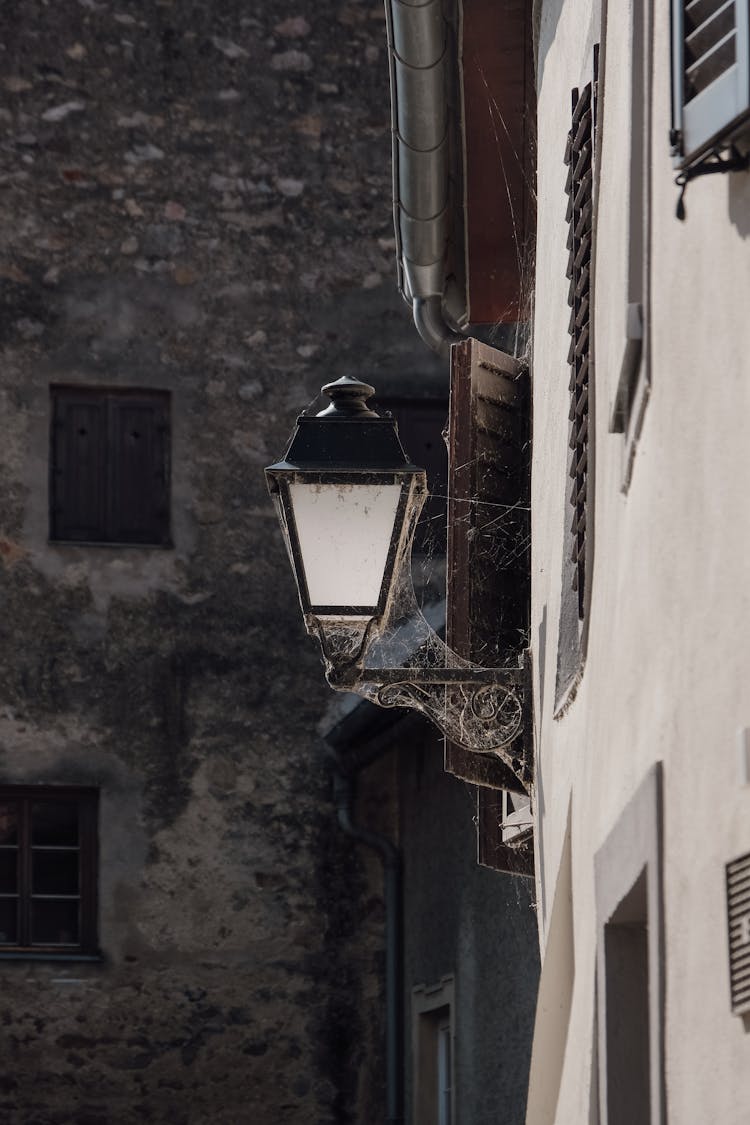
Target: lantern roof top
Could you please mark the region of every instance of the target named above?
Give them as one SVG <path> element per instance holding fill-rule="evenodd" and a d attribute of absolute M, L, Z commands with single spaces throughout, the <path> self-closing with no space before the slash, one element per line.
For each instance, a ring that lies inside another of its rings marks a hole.
<path fill-rule="evenodd" d="M 367 474 L 388 472 L 413 473 L 424 471 L 411 463 L 399 439 L 396 420 L 389 414 L 381 416 L 367 406 L 365 401 L 375 393 L 373 386 L 346 376 L 321 388 L 331 399 L 330 405 L 315 415 L 302 414 L 297 420 L 297 425 L 283 459 L 268 468 L 267 472 L 299 471 L 315 473 L 334 471 Z"/>

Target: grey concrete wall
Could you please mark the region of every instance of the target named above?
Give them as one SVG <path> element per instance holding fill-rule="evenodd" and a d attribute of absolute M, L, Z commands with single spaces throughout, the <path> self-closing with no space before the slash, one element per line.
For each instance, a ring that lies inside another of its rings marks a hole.
<path fill-rule="evenodd" d="M 173 1125 L 256 1125 L 380 1121 L 382 1110 L 381 1034 L 379 872 L 366 867 L 334 828 L 326 764 L 313 732 L 328 699 L 314 644 L 302 632 L 300 612 L 260 470 L 281 453 L 295 416 L 325 381 L 350 371 L 393 382 L 401 371 L 435 371 L 393 287 L 387 78 L 382 10 L 370 2 L 274 4 L 7 0 L 0 12 L 0 180 L 1 440 L 0 453 L 0 782 L 87 783 L 101 787 L 100 964 L 0 963 L 0 1118 L 25 1125 L 167 1122 Z M 172 392 L 173 434 L 172 550 L 64 546 L 47 542 L 49 383 L 161 388 Z"/>
<path fill-rule="evenodd" d="M 400 841 L 404 858 L 404 996 L 407 1044 L 411 1035 L 410 1016 L 412 988 L 438 984 L 443 976 L 454 976 L 455 1102 L 457 1125 L 519 1125 L 524 1120 L 539 964 L 531 881 L 495 872 L 476 865 L 475 788 L 443 772 L 441 741 L 425 726 L 421 737 L 413 737 L 399 750 Z M 406 1075 L 406 1106 L 410 1114 L 413 1100 L 413 1060 L 409 1058 Z"/>

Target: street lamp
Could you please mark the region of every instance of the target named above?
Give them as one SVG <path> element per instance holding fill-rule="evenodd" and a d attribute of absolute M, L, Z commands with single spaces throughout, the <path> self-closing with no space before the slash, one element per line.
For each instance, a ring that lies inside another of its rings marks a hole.
<path fill-rule="evenodd" d="M 468 662 L 449 649 L 428 624 L 417 606 L 411 579 L 411 545 L 418 517 L 427 496 L 426 472 L 410 462 L 400 442 L 395 421 L 370 410 L 365 402 L 376 392 L 367 384 L 346 376 L 322 388 L 332 402 L 320 413 L 300 415 L 284 459 L 266 469 L 267 484 L 276 507 L 297 585 L 307 631 L 320 640 L 329 684 L 337 690 L 356 692 L 384 707 L 407 706 L 427 714 L 451 740 L 477 753 L 498 752 L 527 789 L 531 768 L 519 740 L 528 695 L 524 668 L 486 669 Z"/>

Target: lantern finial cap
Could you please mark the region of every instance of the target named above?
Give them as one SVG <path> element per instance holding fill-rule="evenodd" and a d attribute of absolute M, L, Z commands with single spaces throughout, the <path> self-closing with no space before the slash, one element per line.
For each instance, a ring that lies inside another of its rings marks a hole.
<path fill-rule="evenodd" d="M 375 394 L 375 388 L 357 379 L 345 376 L 322 387 L 322 393 L 326 394 L 331 400 L 330 405 L 318 413 L 315 417 L 323 417 L 329 420 L 352 420 L 378 418 L 377 413 L 366 406 L 366 400 Z"/>

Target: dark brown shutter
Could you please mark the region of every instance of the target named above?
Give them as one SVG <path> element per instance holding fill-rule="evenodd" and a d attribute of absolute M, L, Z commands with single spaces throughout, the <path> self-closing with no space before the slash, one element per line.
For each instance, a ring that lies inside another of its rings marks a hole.
<path fill-rule="evenodd" d="M 50 496 L 50 530 L 52 539 L 75 540 L 84 542 L 105 540 L 107 496 L 105 456 L 106 430 L 106 404 L 101 394 L 77 391 L 71 392 L 61 391 L 54 392 Z"/>
<path fill-rule="evenodd" d="M 502 837 L 503 794 L 501 790 L 480 787 L 477 791 L 477 828 L 478 862 L 482 865 L 511 874 L 534 877 L 534 859 L 533 842 L 529 837 L 522 843 L 511 845 L 504 843 Z"/>
<path fill-rule="evenodd" d="M 487 666 L 515 666 L 527 646 L 530 586 L 529 489 L 530 460 L 528 384 L 526 374 L 517 360 L 471 338 L 452 347 L 450 400 L 447 595 L 448 603 L 447 642 L 458 654 Z M 445 766 L 449 772 L 480 787 L 478 801 L 478 842 L 480 862 L 500 870 L 514 870 L 519 866 L 512 854 L 517 850 L 501 843 L 497 812 L 498 793 L 492 790 L 519 789 L 518 779 L 499 757 L 491 754 L 477 754 L 446 741 Z M 524 757 L 524 741 L 530 737 L 530 722 L 519 736 L 518 757 Z"/>
<path fill-rule="evenodd" d="M 50 477 L 50 538 L 60 541 L 164 545 L 170 544 L 169 511 L 169 477 L 170 455 L 169 396 L 167 392 L 116 391 L 71 387 L 52 387 L 52 431 Z"/>
<path fill-rule="evenodd" d="M 592 255 L 593 185 L 593 162 L 596 83 L 588 83 L 581 93 L 573 91 L 573 115 L 565 152 L 568 174 L 566 184 L 569 258 L 567 272 L 569 281 L 568 302 L 570 306 L 568 363 L 570 367 L 570 485 L 569 497 L 572 513 L 570 517 L 571 559 L 574 565 L 573 586 L 577 593 L 579 618 L 583 618 L 585 610 L 589 430 L 589 394 L 591 375 L 590 279 Z"/>
<path fill-rule="evenodd" d="M 167 495 L 169 455 L 168 449 L 169 431 L 166 395 L 135 396 L 109 398 L 109 444 L 110 450 L 109 485 L 108 540 L 112 542 L 166 544 L 169 540 L 168 500 Z"/>
<path fill-rule="evenodd" d="M 426 469 L 429 493 L 415 533 L 414 546 L 415 552 L 444 554 L 446 549 L 447 476 L 448 472 L 447 452 L 442 433 L 445 426 L 448 408 L 447 400 L 440 401 L 384 397 L 378 396 L 377 409 L 390 411 L 397 422 L 400 440 L 411 461 Z"/>

